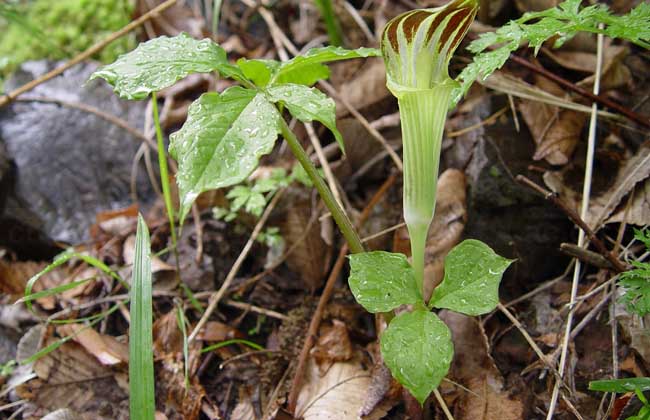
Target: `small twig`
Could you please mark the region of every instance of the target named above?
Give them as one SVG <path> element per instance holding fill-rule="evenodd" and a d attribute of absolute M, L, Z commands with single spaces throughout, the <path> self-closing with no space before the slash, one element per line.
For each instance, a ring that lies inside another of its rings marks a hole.
<path fill-rule="evenodd" d="M 317 135 L 311 123 L 305 123 L 304 125 L 311 143 L 314 148 L 316 154 L 319 162 L 322 168 L 330 189 L 334 197 L 341 208 L 344 208 L 339 190 L 327 158 L 324 153 L 323 148 Z"/>
<path fill-rule="evenodd" d="M 435 397 L 442 409 L 445 415 L 448 420 L 454 420 L 454 418 L 441 395 L 438 389 L 436 387 L 433 392 Z"/>
<path fill-rule="evenodd" d="M 602 255 L 571 243 L 562 243 L 560 246 L 560 250 L 567 255 L 580 260 L 597 268 L 610 269 L 614 268 L 611 262 Z"/>
<path fill-rule="evenodd" d="M 585 235 L 590 232 L 589 238 L 595 241 L 595 236 L 584 221 L 588 213 L 589 207 L 595 150 L 596 132 L 598 117 L 598 107 L 596 102 L 593 102 L 589 130 L 588 146 L 583 184 L 583 190 L 580 217 L 574 211 L 575 220 L 581 228 L 579 232 L 577 244 L 581 247 L 585 245 Z M 558 370 L 562 380 L 564 376 L 571 337 L 571 331 L 574 315 L 574 306 L 577 296 L 581 271 L 581 264 L 579 260 L 575 263 L 571 289 L 570 306 L 561 347 L 561 352 Z M 604 37 L 602 33 L 597 36 L 597 59 L 593 92 L 595 97 L 599 94 L 603 63 Z M 546 420 L 552 420 L 560 391 L 560 381 L 556 380 L 552 393 Z M 597 246 L 619 271 L 625 271 L 624 265 L 601 243 L 601 247 Z"/>
<path fill-rule="evenodd" d="M 620 273 L 628 270 L 624 264 L 608 250 L 604 243 L 598 238 L 594 232 L 575 211 L 568 206 L 553 193 L 545 189 L 523 175 L 517 175 L 516 180 L 521 184 L 531 188 L 541 194 L 544 198 L 548 200 L 565 213 L 570 219 L 570 220 L 584 231 L 586 235 L 593 243 L 601 255 L 603 255 L 613 266 L 615 271 Z"/>
<path fill-rule="evenodd" d="M 257 237 L 261 231 L 284 191 L 281 188 L 275 195 L 271 201 L 267 206 L 264 212 L 253 230 L 251 235 L 220 288 L 217 292 L 213 293 L 210 299 L 209 304 L 201 318 L 188 338 L 188 342 L 192 342 L 198 333 L 203 327 L 216 308 L 219 302 L 229 287 L 254 244 Z"/>
<path fill-rule="evenodd" d="M 362 243 L 365 243 L 371 240 L 392 232 L 406 226 L 406 222 L 402 222 L 398 224 L 378 232 L 368 236 L 361 239 Z"/>
<path fill-rule="evenodd" d="M 334 286 L 344 265 L 348 251 L 347 245 L 344 245 L 341 249 L 335 264 L 330 273 L 315 312 L 312 317 L 304 343 L 300 353 L 290 392 L 287 401 L 287 405 L 289 412 L 294 413 L 305 369 L 307 364 L 309 353 L 315 342 L 326 305 L 334 289 Z M 359 225 L 363 224 L 376 204 L 380 201 L 394 183 L 397 177 L 393 173 L 384 183 L 374 195 L 359 217 Z"/>
<path fill-rule="evenodd" d="M 162 12 L 175 4 L 178 0 L 168 0 L 161 4 L 125 26 L 121 29 L 113 33 L 103 40 L 93 45 L 64 64 L 36 79 L 25 84 L 0 98 L 0 107 L 5 106 L 22 94 L 31 90 L 37 86 L 61 74 L 66 70 L 87 59 L 99 52 L 112 42 L 140 26 L 152 18 L 157 16 Z"/>
<path fill-rule="evenodd" d="M 650 119 L 639 114 L 607 98 L 591 92 L 539 66 L 533 64 L 527 60 L 512 53 L 509 58 L 514 62 L 564 87 L 576 93 L 608 108 L 615 110 L 629 119 L 642 125 L 647 128 L 650 128 Z"/>
<path fill-rule="evenodd" d="M 225 300 L 224 303 L 229 306 L 248 311 L 250 311 L 261 314 L 266 316 L 284 321 L 289 320 L 289 317 L 285 315 L 275 311 L 263 308 L 247 303 L 230 300 Z"/>
<path fill-rule="evenodd" d="M 26 97 L 17 98 L 16 101 L 21 102 L 35 102 L 48 103 L 60 105 L 68 108 L 75 109 L 95 115 L 126 131 L 134 137 L 144 142 L 155 151 L 158 149 L 154 141 L 138 130 L 129 125 L 127 121 L 93 106 L 79 102 L 74 102 L 62 100 L 54 98 L 39 96 L 30 96 Z"/>

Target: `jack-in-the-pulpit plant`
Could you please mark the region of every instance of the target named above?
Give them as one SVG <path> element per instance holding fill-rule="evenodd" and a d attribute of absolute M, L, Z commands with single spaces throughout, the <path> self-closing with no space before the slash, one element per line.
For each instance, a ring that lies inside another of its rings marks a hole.
<path fill-rule="evenodd" d="M 381 46 L 386 66 L 388 88 L 397 97 L 400 110 L 404 159 L 404 215 L 411 241 L 412 261 L 410 265 L 404 255 L 379 251 L 352 255 L 349 285 L 358 302 L 372 313 L 392 311 L 403 305 L 411 305 L 412 309 L 393 318 L 380 338 L 382 356 L 393 375 L 422 404 L 448 372 L 454 353 L 450 330 L 430 308 L 446 308 L 469 315 L 478 315 L 492 311 L 498 303 L 498 286 L 503 273 L 512 262 L 495 254 L 488 246 L 477 240 L 466 240 L 451 251 L 445 261 L 445 276 L 427 304 L 423 288 L 425 247 L 429 228 L 434 215 L 439 161 L 444 124 L 453 92 L 460 85 L 448 75 L 448 66 L 452 55 L 465 35 L 477 12 L 477 0 L 456 0 L 443 7 L 410 11 L 391 20 L 384 29 Z"/>
<path fill-rule="evenodd" d="M 402 132 L 404 169 L 404 187 L 403 206 L 404 216 L 411 240 L 412 260 L 418 286 L 422 290 L 424 263 L 424 249 L 428 230 L 434 214 L 439 161 L 443 131 L 452 91 L 459 85 L 448 75 L 448 67 L 451 57 L 466 33 L 477 12 L 477 0 L 456 0 L 446 6 L 434 9 L 414 10 L 398 16 L 389 22 L 383 32 L 381 47 L 386 66 L 387 86 L 399 102 Z"/>

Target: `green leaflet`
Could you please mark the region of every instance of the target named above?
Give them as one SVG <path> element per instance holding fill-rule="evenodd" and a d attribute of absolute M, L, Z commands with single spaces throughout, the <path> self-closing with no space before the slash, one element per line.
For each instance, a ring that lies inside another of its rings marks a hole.
<path fill-rule="evenodd" d="M 334 135 L 342 150 L 344 150 L 344 145 L 342 137 L 336 126 L 336 114 L 334 101 L 329 97 L 317 89 L 298 84 L 294 84 L 288 83 L 270 87 L 267 92 L 273 102 L 280 102 L 285 105 L 293 116 L 303 122 L 319 121 L 329 129 Z"/>
<path fill-rule="evenodd" d="M 299 83 L 307 85 L 312 85 L 321 79 L 324 71 L 322 63 L 355 58 L 381 56 L 381 52 L 377 49 L 371 48 L 360 48 L 353 50 L 349 50 L 341 47 L 327 46 L 329 47 L 315 48 L 311 49 L 303 55 L 295 57 L 288 61 L 283 63 L 273 77 L 272 83 Z M 329 77 L 329 70 L 327 74 Z"/>
<path fill-rule="evenodd" d="M 646 377 L 629 378 L 612 380 L 603 380 L 591 381 L 589 384 L 589 390 L 595 391 L 623 393 L 630 392 L 637 390 L 644 391 L 650 391 L 650 378 Z"/>
<path fill-rule="evenodd" d="M 417 310 L 409 313 L 403 313 L 392 320 L 390 324 L 381 337 L 381 351 L 385 362 L 396 379 L 422 404 L 433 390 L 437 387 L 448 371 L 452 360 L 454 352 L 450 329 L 435 314 L 422 310 Z"/>
<path fill-rule="evenodd" d="M 445 259 L 445 273 L 443 281 L 434 291 L 429 303 L 429 307 L 444 308 L 472 316 L 483 314 L 492 311 L 498 303 L 498 289 L 500 281 L 504 272 L 513 261 L 500 256 L 493 251 L 489 246 L 478 240 L 465 240 L 454 248 Z"/>
<path fill-rule="evenodd" d="M 319 48 L 310 49 L 305 55 L 299 56 L 285 62 L 280 62 L 273 60 L 252 59 L 254 60 L 239 59 L 237 63 L 244 75 L 260 87 L 273 86 L 289 83 L 311 86 L 320 80 L 330 78 L 330 69 L 322 63 L 355 58 L 380 56 L 379 50 L 370 48 L 361 48 L 354 50 L 350 50 L 343 48 L 330 46 Z"/>
<path fill-rule="evenodd" d="M 372 313 L 387 312 L 405 304 L 413 304 L 423 301 L 416 286 L 413 269 L 403 254 L 399 254 L 380 251 L 376 251 L 349 255 L 351 271 L 348 281 L 350 288 L 357 301 L 368 311 Z"/>
<path fill-rule="evenodd" d="M 179 163 L 177 178 L 181 204 L 181 224 L 197 196 L 203 191 L 230 186 L 245 180 L 256 167 L 261 156 L 271 151 L 280 129 L 279 123 L 281 117 L 273 104 L 269 102 L 262 93 L 236 86 L 228 89 L 222 93 L 206 93 L 190 106 L 187 120 L 181 129 L 170 137 L 170 153 Z"/>
<path fill-rule="evenodd" d="M 115 87 L 114 91 L 121 97 L 128 99 L 144 99 L 152 93 L 173 85 L 177 81 L 193 73 L 207 73 L 218 70 L 222 75 L 239 80 L 245 80 L 244 76 L 238 68 L 227 61 L 226 54 L 222 48 L 208 39 L 200 40 L 195 40 L 184 32 L 175 37 L 160 37 L 141 44 L 134 50 L 120 57 L 112 64 L 102 67 L 91 75 L 90 80 L 102 78 Z"/>
<path fill-rule="evenodd" d="M 508 23 L 494 32 L 481 34 L 478 39 L 472 42 L 468 49 L 475 54 L 473 62 L 466 66 L 457 79 L 462 85 L 452 94 L 452 107 L 456 104 L 468 90 L 475 80 L 484 80 L 492 73 L 503 66 L 513 52 L 526 43 L 537 52 L 544 42 L 556 36 L 554 44 L 557 48 L 580 32 L 602 33 L 612 38 L 625 39 L 643 48 L 650 49 L 650 4 L 642 2 L 626 15 L 622 16 L 613 15 L 607 5 L 597 3 L 586 7 L 581 7 L 581 0 L 568 0 L 555 7 L 537 12 L 527 13 L 517 20 Z M 599 28 L 600 23 L 604 25 L 604 29 Z M 496 49 L 486 50 L 491 46 Z"/>
<path fill-rule="evenodd" d="M 260 59 L 254 59 L 250 60 L 242 58 L 237 61 L 237 65 L 246 77 L 251 80 L 254 84 L 262 88 L 267 86 L 272 76 L 280 66 L 280 62 L 274 60 Z"/>

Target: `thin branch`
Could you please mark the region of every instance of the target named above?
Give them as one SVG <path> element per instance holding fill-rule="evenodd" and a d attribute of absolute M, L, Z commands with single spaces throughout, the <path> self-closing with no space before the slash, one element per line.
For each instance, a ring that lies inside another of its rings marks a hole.
<path fill-rule="evenodd" d="M 598 113 L 598 104 L 594 102 L 592 106 L 592 112 L 590 124 L 583 188 L 581 211 L 580 217 L 576 217 L 582 224 L 578 239 L 578 246 L 584 246 L 585 238 L 586 233 L 590 230 L 584 221 L 588 213 L 591 190 L 594 156 L 595 152 L 596 132 Z M 581 263 L 578 259 L 574 267 L 574 273 L 572 282 L 570 304 L 571 306 L 567 317 L 566 326 L 561 348 L 561 353 L 558 371 L 561 379 L 565 371 L 574 313 L 574 305 L 577 297 L 581 268 Z M 598 34 L 598 43 L 597 58 L 594 89 L 594 96 L 598 96 L 600 89 L 600 81 L 602 73 L 603 60 L 604 38 L 603 34 Z M 552 420 L 555 411 L 560 390 L 560 381 L 556 380 L 553 390 L 550 404 L 546 419 Z M 606 257 L 611 261 L 618 270 L 624 268 L 621 262 L 616 258 L 605 248 Z"/>
<path fill-rule="evenodd" d="M 584 222 L 584 218 L 580 216 L 572 209 L 568 206 L 553 193 L 540 186 L 528 178 L 519 174 L 516 178 L 518 182 L 540 193 L 546 199 L 550 201 L 567 215 L 573 223 L 580 227 L 597 249 L 601 255 L 607 259 L 613 266 L 615 271 L 620 273 L 628 270 L 628 268 L 615 256 L 610 252 L 602 241 L 598 238 L 593 230 Z"/>
<path fill-rule="evenodd" d="M 279 190 L 267 206 L 262 216 L 256 225 L 251 235 L 231 269 L 219 290 L 212 294 L 207 308 L 203 315 L 188 338 L 188 342 L 192 342 L 198 333 L 203 327 L 216 308 L 219 302 L 229 287 L 254 244 L 257 237 L 262 230 L 272 211 L 275 207 L 285 190 Z"/>
<path fill-rule="evenodd" d="M 316 341 L 318 331 L 326 305 L 334 289 L 336 282 L 346 260 L 346 256 L 348 252 L 348 246 L 344 245 L 341 249 L 338 257 L 332 269 L 328 278 L 317 307 L 312 317 L 304 343 L 300 353 L 290 392 L 287 401 L 288 410 L 292 413 L 295 413 L 296 405 L 310 351 Z M 375 205 L 381 200 L 395 182 L 397 177 L 393 173 L 384 183 L 374 195 L 364 209 L 359 217 L 359 225 L 361 225 L 366 221 Z"/>
<path fill-rule="evenodd" d="M 22 94 L 31 90 L 37 86 L 61 74 L 66 70 L 91 57 L 99 52 L 112 42 L 125 35 L 161 13 L 175 4 L 179 0 L 168 0 L 161 4 L 125 26 L 121 29 L 113 33 L 103 40 L 93 45 L 64 64 L 41 76 L 8 93 L 0 98 L 0 107 L 5 106 Z"/>

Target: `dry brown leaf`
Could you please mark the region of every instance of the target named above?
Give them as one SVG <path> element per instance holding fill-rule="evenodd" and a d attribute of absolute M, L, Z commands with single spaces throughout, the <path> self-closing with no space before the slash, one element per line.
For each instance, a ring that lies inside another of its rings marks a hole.
<path fill-rule="evenodd" d="M 231 326 L 217 321 L 208 321 L 205 325 L 199 332 L 197 335 L 197 339 L 204 341 L 218 342 L 236 338 L 243 338 L 243 334 Z"/>
<path fill-rule="evenodd" d="M 614 89 L 625 85 L 631 81 L 631 72 L 623 62 L 629 51 L 625 46 L 612 45 L 609 41 L 604 49 L 603 66 L 601 81 L 601 89 L 604 90 Z M 579 85 L 583 87 L 587 87 L 593 84 L 597 61 L 597 55 L 593 52 L 554 50 L 543 48 L 546 55 L 565 68 L 591 75 L 577 83 Z"/>
<path fill-rule="evenodd" d="M 123 247 L 123 257 L 125 265 L 132 265 L 134 261 L 135 255 L 135 243 L 136 235 L 134 234 L 128 237 L 124 242 Z M 151 256 L 151 269 L 152 273 L 157 273 L 161 271 L 175 271 L 175 267 L 163 261 L 159 258 L 155 256 Z"/>
<path fill-rule="evenodd" d="M 305 235 L 305 230 L 309 225 L 311 217 L 311 208 L 308 202 L 305 201 L 297 203 L 293 203 L 288 210 L 286 219 L 282 226 L 282 233 L 287 243 L 287 249 L 298 241 L 302 241 L 288 257 L 286 263 L 291 270 L 299 274 L 303 283 L 312 291 L 322 286 L 327 263 L 328 247 L 322 238 L 320 232 L 320 223 L 317 221 L 312 223 L 308 233 Z"/>
<path fill-rule="evenodd" d="M 455 350 L 455 355 L 451 370 L 454 378 L 472 392 L 460 391 L 459 401 L 455 404 L 454 417 L 457 420 L 525 420 L 525 405 L 520 394 L 511 396 L 509 390 L 505 388 L 503 379 L 488 352 L 487 338 L 475 318 L 449 311 L 441 311 L 440 316 L 451 329 Z"/>
<path fill-rule="evenodd" d="M 434 287 L 442 281 L 444 269 L 444 259 L 449 251 L 460 241 L 467 220 L 466 197 L 466 180 L 463 172 L 455 169 L 447 169 L 440 177 L 438 181 L 435 216 L 429 231 L 425 253 L 425 296 L 430 296 Z"/>
<path fill-rule="evenodd" d="M 589 211 L 586 221 L 591 228 L 597 230 L 602 227 L 614 210 L 621 204 L 624 197 L 629 194 L 638 183 L 650 178 L 650 143 L 646 143 L 640 147 L 635 156 L 627 160 L 620 168 L 610 189 L 599 195 L 591 198 Z M 546 172 L 544 176 L 544 181 L 549 188 L 560 195 L 565 202 L 577 210 L 580 206 L 581 194 L 568 187 L 563 180 L 563 174 L 559 172 Z"/>
<path fill-rule="evenodd" d="M 189 346 L 189 368 L 190 382 L 188 390 L 185 386 L 183 347 L 183 337 L 177 322 L 176 310 L 172 310 L 157 319 L 153 326 L 153 343 L 155 359 L 160 361 L 156 368 L 156 375 L 157 393 L 164 402 L 165 415 L 170 419 L 183 418 L 192 419 L 197 418 L 201 408 L 201 401 L 206 392 L 194 374 L 198 368 L 200 361 L 201 342 L 196 340 L 191 342 Z"/>
<path fill-rule="evenodd" d="M 101 364 L 109 366 L 128 362 L 129 351 L 127 344 L 120 342 L 111 336 L 100 334 L 93 329 L 79 324 L 66 324 L 58 327 L 57 332 L 62 336 L 73 336 L 73 340 L 82 345 L 90 354 L 94 355 Z"/>
<path fill-rule="evenodd" d="M 350 360 L 353 355 L 352 344 L 349 337 L 346 325 L 342 322 L 335 319 L 331 325 L 325 325 L 321 326 L 318 340 L 316 344 L 311 350 L 311 354 L 314 358 L 322 372 L 326 372 L 334 362 L 340 362 Z"/>
<path fill-rule="evenodd" d="M 299 395 L 296 409 L 297 417 L 306 420 L 357 420 L 362 406 L 367 389 L 370 384 L 370 377 L 369 372 L 365 370 L 360 362 L 355 360 L 347 362 L 334 363 L 325 375 L 321 376 L 317 364 L 310 357 L 306 370 L 305 381 Z"/>
<path fill-rule="evenodd" d="M 24 296 L 26 282 L 33 276 L 44 269 L 47 265 L 46 263 L 36 262 L 8 262 L 0 259 L 0 292 L 13 296 L 14 300 Z M 40 278 L 34 285 L 33 291 L 37 292 L 63 283 L 68 274 L 64 268 L 58 268 Z M 43 309 L 49 310 L 54 309 L 56 302 L 55 296 L 48 296 L 36 300 Z"/>
<path fill-rule="evenodd" d="M 86 420 L 105 419 L 128 419 L 128 396 L 118 385 L 110 369 L 97 362 L 96 358 L 84 350 L 82 346 L 73 342 L 66 342 L 57 349 L 38 360 L 34 363 L 34 370 L 38 378 L 18 388 L 19 397 L 32 400 L 35 404 L 48 412 L 59 409 L 66 408 L 76 411 Z M 51 337 L 46 344 L 50 344 L 55 340 Z"/>
<path fill-rule="evenodd" d="M 390 93 L 386 87 L 386 75 L 383 60 L 379 59 L 368 59 L 366 63 L 359 73 L 347 82 L 338 87 L 338 91 L 345 100 L 358 110 L 378 102 L 390 96 Z M 337 117 L 342 117 L 349 113 L 347 108 L 337 101 L 336 104 Z"/>
<path fill-rule="evenodd" d="M 557 6 L 561 0 L 516 0 L 515 2 L 519 11 L 524 12 L 536 11 L 540 11 Z"/>
<path fill-rule="evenodd" d="M 538 160 L 545 159 L 552 165 L 562 165 L 568 162 L 580 138 L 580 134 L 586 121 L 586 114 L 571 110 L 561 110 L 555 106 L 538 102 L 533 100 L 522 100 L 519 105 L 519 109 L 532 135 L 537 147 L 533 159 Z M 535 86 L 558 97 L 562 90 L 555 84 L 538 76 L 535 80 Z"/>
<path fill-rule="evenodd" d="M 629 208 L 627 203 L 618 211 L 607 220 L 606 223 L 624 222 L 639 226 L 645 226 L 650 225 L 650 179 L 645 180 L 642 184 L 638 184 L 635 188 L 631 203 L 629 203 Z"/>

